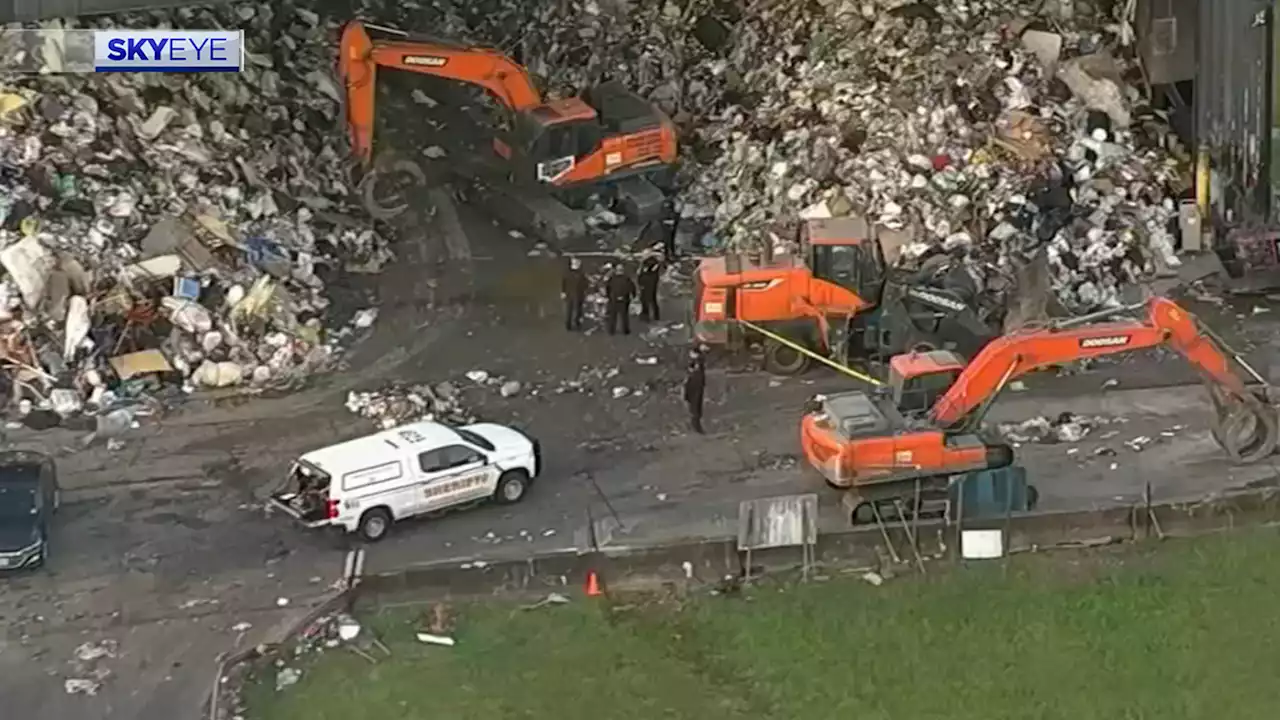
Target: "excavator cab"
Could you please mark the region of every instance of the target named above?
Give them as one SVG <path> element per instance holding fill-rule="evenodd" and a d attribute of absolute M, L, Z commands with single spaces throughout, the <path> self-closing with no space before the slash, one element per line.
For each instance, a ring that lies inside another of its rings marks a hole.
<path fill-rule="evenodd" d="M 883 249 L 865 219 L 860 216 L 808 220 L 799 227 L 799 241 L 814 277 L 841 287 L 872 303 L 879 298 L 886 279 L 886 265 Z"/>
<path fill-rule="evenodd" d="M 890 361 L 888 387 L 895 406 L 905 415 L 911 416 L 927 412 L 948 391 L 965 368 L 965 360 L 950 350 L 935 350 L 927 352 L 916 352 L 894 356 Z"/>
<path fill-rule="evenodd" d="M 581 99 L 574 98 L 542 105 L 513 115 L 511 131 L 507 138 L 494 138 L 494 149 L 500 156 L 512 161 L 514 180 L 524 183 L 554 183 L 574 169 L 578 160 L 593 153 L 602 143 L 602 130 L 595 111 Z"/>

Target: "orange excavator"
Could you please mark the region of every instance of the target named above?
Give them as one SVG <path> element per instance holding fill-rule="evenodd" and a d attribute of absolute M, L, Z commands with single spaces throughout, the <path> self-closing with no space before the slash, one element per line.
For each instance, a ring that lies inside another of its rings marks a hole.
<path fill-rule="evenodd" d="M 1280 423 L 1263 377 L 1194 316 L 1168 299 L 1158 297 L 1138 305 L 1106 311 L 1000 337 L 989 344 L 968 363 L 945 351 L 895 356 L 891 362 L 888 392 L 875 396 L 856 391 L 815 398 L 801 422 L 801 442 L 806 459 L 834 487 L 846 490 L 845 504 L 856 522 L 864 522 L 884 504 L 900 504 L 924 487 L 926 491 L 943 489 L 952 476 L 1007 467 L 1014 462 L 1012 447 L 983 433 L 980 425 L 988 408 L 1011 381 L 1038 369 L 1077 360 L 1157 347 L 1171 347 L 1197 368 L 1208 386 L 1213 407 L 1212 435 L 1235 463 L 1249 464 L 1272 455 L 1280 441 Z M 1145 308 L 1144 319 L 1112 319 Z"/>
<path fill-rule="evenodd" d="M 345 111 L 352 151 L 368 165 L 372 165 L 378 68 L 391 68 L 467 83 L 484 89 L 508 111 L 492 142 L 493 156 L 478 162 L 468 153 L 452 153 L 443 166 L 447 171 L 484 186 L 493 208 L 507 221 L 550 240 L 564 242 L 586 234 L 585 217 L 570 207 L 594 195 L 617 201 L 626 214 L 645 221 L 659 215 L 665 197 L 660 187 L 670 181 L 678 155 L 675 125 L 657 107 L 615 82 L 604 83 L 570 99 L 544 101 L 524 68 L 498 50 L 452 43 L 352 20 L 343 29 L 337 70 L 345 88 Z"/>

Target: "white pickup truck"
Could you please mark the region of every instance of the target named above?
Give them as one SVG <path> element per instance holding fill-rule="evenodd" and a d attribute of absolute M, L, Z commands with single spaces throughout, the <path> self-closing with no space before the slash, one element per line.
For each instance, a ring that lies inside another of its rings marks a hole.
<path fill-rule="evenodd" d="M 339 527 L 350 533 L 355 531 L 371 543 L 385 537 L 394 521 L 491 499 L 507 504 L 521 501 L 541 469 L 540 443 L 519 431 L 497 424 L 484 423 L 455 427 L 424 420 L 306 453 L 295 462 L 284 489 L 273 494 L 270 504 L 310 528 Z"/>

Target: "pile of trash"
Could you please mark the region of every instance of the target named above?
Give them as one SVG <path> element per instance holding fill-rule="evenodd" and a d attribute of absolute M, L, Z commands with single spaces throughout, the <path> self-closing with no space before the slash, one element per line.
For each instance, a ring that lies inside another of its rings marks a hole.
<path fill-rule="evenodd" d="M 707 0 L 636 3 L 619 0 L 486 4 L 483 10 L 438 0 L 425 10 L 375 8 L 378 17 L 496 44 L 544 78 L 551 94 L 568 95 L 606 79 L 620 80 L 666 109 L 679 125 L 686 156 L 682 214 L 708 248 L 742 250 L 773 242 L 796 217 L 856 212 L 911 235 L 903 259 L 945 249 L 972 271 L 981 289 L 995 274 L 1010 273 L 1038 255 L 1047 256 L 1050 284 L 1068 310 L 1080 312 L 1117 303 L 1122 283 L 1179 265 L 1170 228 L 1186 181 L 1179 172 L 1177 141 L 1160 114 L 1144 106 L 1137 89 L 1129 85 L 1134 34 L 1128 18 L 1104 16 L 1084 2 L 971 2 L 930 4 L 896 0 L 850 0 L 729 3 Z M 1125 12 L 1132 4 L 1109 3 Z"/>
<path fill-rule="evenodd" d="M 464 425 L 476 422 L 477 418 L 473 413 L 462 405 L 459 389 L 456 384 L 445 381 L 432 386 L 427 384 L 396 385 L 373 391 L 350 391 L 345 405 L 349 411 L 362 417 L 373 420 L 380 429 L 390 429 L 409 422 L 434 421 L 452 425 Z"/>
<path fill-rule="evenodd" d="M 9 75 L 0 82 L 0 357 L 8 370 L 0 381 L 6 391 L 47 407 L 56 392 L 59 412 L 76 412 L 84 403 L 104 408 L 121 398 L 170 390 L 291 383 L 331 364 L 343 340 L 373 322 L 375 314 L 335 307 L 325 285 L 349 272 L 374 272 L 391 258 L 385 240 L 378 236 L 350 186 L 344 135 L 339 130 L 339 92 L 327 70 L 332 65 L 334 28 L 304 8 L 243 4 L 116 16 L 53 27 L 220 27 L 245 29 L 247 53 L 244 73 Z M 60 62 L 51 42 L 31 50 L 5 46 L 4 53 L 36 52 L 47 66 Z"/>

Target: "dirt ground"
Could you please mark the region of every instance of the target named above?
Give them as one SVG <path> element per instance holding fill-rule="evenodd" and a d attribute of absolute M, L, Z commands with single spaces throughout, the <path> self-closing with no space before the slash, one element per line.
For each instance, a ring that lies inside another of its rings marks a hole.
<path fill-rule="evenodd" d="M 837 522 L 838 498 L 798 463 L 796 435 L 799 407 L 812 393 L 847 388 L 849 382 L 823 372 L 781 382 L 721 360 L 712 364 L 705 438 L 687 435 L 680 400 L 685 310 L 679 297 L 664 301 L 668 319 L 658 332 L 637 322 L 630 337 L 566 333 L 561 326 L 558 267 L 551 258 L 527 256 L 531 246 L 463 207 L 464 240 L 440 245 L 409 234 L 397 249 L 401 258 L 373 283 L 352 282 L 350 303 L 375 293 L 382 314 L 345 369 L 292 396 L 214 403 L 197 401 L 166 418 L 145 420 L 115 452 L 99 445 L 84 450 L 78 433 L 6 431 L 5 444 L 56 453 L 65 494 L 48 570 L 0 580 L 0 689 L 8 707 L 28 717 L 159 720 L 195 717 L 208 691 L 217 654 L 258 641 L 322 596 L 339 575 L 346 543 L 304 533 L 279 516 L 266 516 L 263 500 L 299 453 L 369 432 L 373 426 L 342 407 L 348 390 L 375 389 L 391 381 L 460 382 L 467 403 L 492 420 L 526 426 L 542 439 L 547 468 L 530 497 L 516 508 L 488 507 L 402 527 L 368 553 L 371 572 L 452 558 L 498 557 L 580 545 L 588 517 L 616 519 L 613 544 L 725 534 L 742 499 L 818 491 L 827 522 Z M 1012 393 L 997 406 L 995 418 L 1011 420 L 1066 411 L 1126 418 L 1115 439 L 1096 433 L 1076 447 L 1029 445 L 1022 455 L 1049 508 L 1100 505 L 1141 492 L 1144 481 L 1157 481 L 1156 496 L 1198 494 L 1271 478 L 1271 467 L 1241 473 L 1226 467 L 1208 438 L 1203 390 L 1182 386 L 1195 378 L 1176 358 L 1157 354 L 1099 366 L 1080 376 L 1029 379 L 1025 393 Z M 1203 306 L 1219 330 L 1257 347 L 1250 356 L 1269 367 L 1274 323 L 1246 300 L 1236 307 Z M 76 645 L 114 639 L 116 656 L 96 661 L 111 672 L 96 696 L 69 695 L 62 682 L 88 672 L 72 661 Z M 521 381 L 525 389 L 512 399 L 466 383 L 464 374 L 473 368 Z M 1133 454 L 1119 440 L 1172 431 L 1164 446 Z M 580 381 L 583 391 L 556 392 L 569 380 Z M 1106 443 L 1115 443 L 1116 456 L 1093 454 Z M 615 386 L 633 391 L 615 400 Z M 1119 386 L 1102 394 L 1108 378 Z"/>

